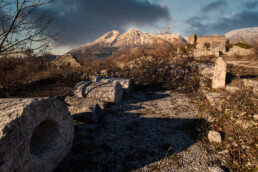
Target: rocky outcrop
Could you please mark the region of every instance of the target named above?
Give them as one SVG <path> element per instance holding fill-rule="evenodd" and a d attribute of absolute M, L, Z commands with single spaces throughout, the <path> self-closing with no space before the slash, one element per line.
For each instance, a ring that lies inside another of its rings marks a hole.
<path fill-rule="evenodd" d="M 234 43 L 239 42 L 245 42 L 249 44 L 252 44 L 252 41 L 256 38 L 257 40 L 258 34 L 258 27 L 254 27 L 252 28 L 246 28 L 235 30 L 232 31 L 225 34 L 226 38 L 230 41 L 228 42 L 232 44 Z"/>
<path fill-rule="evenodd" d="M 238 46 L 233 46 L 230 50 L 229 52 L 225 53 L 227 56 L 248 56 L 256 54 L 254 53 L 256 52 L 252 49 L 248 49 L 242 48 Z"/>
<path fill-rule="evenodd" d="M 75 86 L 75 89 L 74 94 L 76 97 L 83 98 L 83 97 L 97 100 L 105 102 L 114 103 L 119 103 L 122 99 L 123 95 L 123 91 L 122 87 L 118 82 L 110 83 L 94 82 L 86 81 L 82 81 Z"/>
<path fill-rule="evenodd" d="M 57 56 L 57 58 L 51 62 L 51 66 L 55 68 L 72 68 L 81 67 L 81 66 L 75 58 L 70 54 L 64 54 L 66 55 Z"/>
<path fill-rule="evenodd" d="M 0 99 L 0 112 L 1 116 L 0 125 L 0 172 L 18 171 L 16 172 L 31 171 L 46 172 L 53 171 L 68 153 L 72 145 L 74 132 L 74 127 L 72 118 L 65 103 L 55 98 L 34 98 L 22 99 L 19 98 L 15 99 Z"/>

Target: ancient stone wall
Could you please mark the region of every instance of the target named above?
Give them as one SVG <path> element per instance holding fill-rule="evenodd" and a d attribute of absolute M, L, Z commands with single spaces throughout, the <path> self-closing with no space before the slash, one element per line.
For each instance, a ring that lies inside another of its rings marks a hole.
<path fill-rule="evenodd" d="M 196 36 L 194 33 L 193 35 L 188 37 L 187 40 L 188 40 L 188 44 L 192 45 L 196 44 L 196 48 L 198 49 L 211 51 L 216 52 L 220 51 L 224 53 L 226 52 L 226 48 L 227 40 L 225 36 L 224 35 L 212 36 Z"/>

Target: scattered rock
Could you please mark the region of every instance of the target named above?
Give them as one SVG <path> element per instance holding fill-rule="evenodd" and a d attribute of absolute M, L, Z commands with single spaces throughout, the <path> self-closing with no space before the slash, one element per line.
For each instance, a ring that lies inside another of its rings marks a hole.
<path fill-rule="evenodd" d="M 65 103 L 55 98 L 30 98 L 24 99 L 18 98 L 16 99 L 0 99 L 0 115 L 1 113 L 0 128 L 0 171 L 37 171 L 42 172 L 53 171 L 67 154 L 68 154 L 72 146 L 74 133 L 74 125 L 71 116 Z"/>
<path fill-rule="evenodd" d="M 222 98 L 222 97 L 220 93 L 213 92 L 203 91 L 204 94 L 210 103 L 212 107 L 213 106 L 214 106 L 218 104 Z"/>
<path fill-rule="evenodd" d="M 221 134 L 219 132 L 215 131 L 209 131 L 208 136 L 208 138 L 210 142 L 221 143 L 222 141 Z"/>
<path fill-rule="evenodd" d="M 242 80 L 244 85 L 245 86 L 247 87 L 258 88 L 258 80 L 245 79 Z"/>
<path fill-rule="evenodd" d="M 258 122 L 258 114 L 254 114 L 256 115 L 253 115 L 254 120 L 257 120 Z"/>
<path fill-rule="evenodd" d="M 214 89 L 221 88 L 225 88 L 226 79 L 227 65 L 227 64 L 222 57 L 219 57 L 215 63 L 214 74 L 212 80 L 212 88 L 216 88 Z"/>
<path fill-rule="evenodd" d="M 224 172 L 224 170 L 222 168 L 218 167 L 210 167 L 208 168 L 210 172 Z"/>
<path fill-rule="evenodd" d="M 241 91 L 241 89 L 237 87 L 233 86 L 226 86 L 226 90 L 231 93 L 235 93 Z"/>
<path fill-rule="evenodd" d="M 234 47 L 230 49 L 230 51 L 226 53 L 226 55 L 231 56 L 245 56 L 254 55 L 255 53 L 253 49 L 245 49 L 238 46 L 232 46 Z"/>

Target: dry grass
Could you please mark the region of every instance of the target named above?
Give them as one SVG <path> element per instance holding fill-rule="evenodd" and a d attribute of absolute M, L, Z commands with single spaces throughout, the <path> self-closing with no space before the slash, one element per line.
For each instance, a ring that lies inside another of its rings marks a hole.
<path fill-rule="evenodd" d="M 225 93 L 226 97 L 221 104 L 220 109 L 216 107 L 212 107 L 207 100 L 200 91 L 199 96 L 200 94 L 199 106 L 198 106 L 203 115 L 208 113 L 208 116 L 212 116 L 215 120 L 214 122 L 210 122 L 210 127 L 207 129 L 217 131 L 221 133 L 223 140 L 221 144 L 215 144 L 214 146 L 216 153 L 224 151 L 223 158 L 226 163 L 227 161 L 227 167 L 234 171 L 248 171 L 252 172 L 257 170 L 255 166 L 257 163 L 257 154 L 258 156 L 257 147 L 258 140 L 257 133 L 257 129 L 252 125 L 253 121 L 253 115 L 257 113 L 257 97 L 249 90 L 243 90 L 244 88 L 242 86 L 242 91 L 234 94 L 229 95 Z"/>

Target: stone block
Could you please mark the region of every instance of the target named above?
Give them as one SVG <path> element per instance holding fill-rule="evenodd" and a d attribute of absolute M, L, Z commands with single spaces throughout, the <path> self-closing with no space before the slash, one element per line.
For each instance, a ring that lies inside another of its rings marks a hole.
<path fill-rule="evenodd" d="M 103 78 L 99 81 L 105 83 L 111 83 L 118 82 L 122 87 L 125 93 L 129 93 L 133 91 L 134 89 L 134 81 L 135 80 L 131 79 L 117 78 L 105 77 L 107 78 Z"/>
<path fill-rule="evenodd" d="M 216 60 L 215 65 L 214 72 L 212 80 L 212 88 L 216 89 L 219 88 L 225 88 L 226 81 L 227 65 L 227 64 L 222 57 L 220 57 Z"/>
<path fill-rule="evenodd" d="M 55 98 L 28 98 L 24 99 L 18 98 L 16 99 L 0 99 L 0 118 L 1 116 L 0 125 L 0 172 L 7 172 L 14 171 L 19 172 L 30 171 L 45 172 L 54 171 L 58 165 L 69 152 L 72 145 L 74 133 L 74 127 L 72 118 L 65 103 L 62 101 Z"/>
<path fill-rule="evenodd" d="M 75 120 L 83 122 L 89 122 L 98 123 L 101 119 L 103 116 L 105 112 L 105 109 L 106 103 L 100 101 L 88 99 L 89 98 L 80 98 L 67 96 L 64 101 L 68 104 L 68 108 L 74 119 Z"/>
<path fill-rule="evenodd" d="M 83 82 L 79 82 L 75 87 L 74 96 L 81 98 L 85 98 L 94 99 L 100 101 L 112 103 L 120 103 L 123 97 L 123 90 L 121 85 L 117 82 L 107 83 L 101 82 L 97 82 L 81 81 Z"/>

